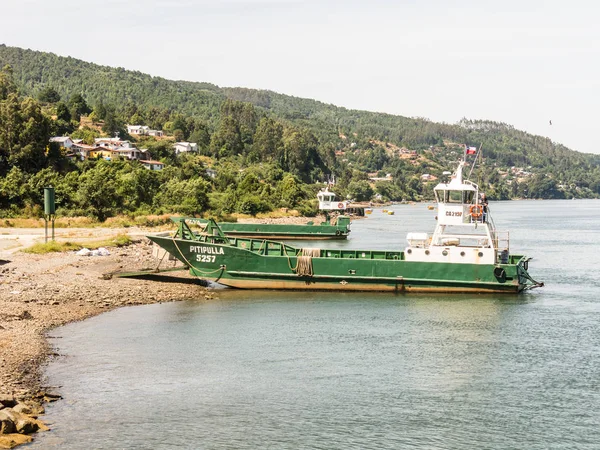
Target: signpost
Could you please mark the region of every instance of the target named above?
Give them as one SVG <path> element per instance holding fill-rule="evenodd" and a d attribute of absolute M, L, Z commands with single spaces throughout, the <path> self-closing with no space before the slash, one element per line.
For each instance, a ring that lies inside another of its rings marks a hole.
<path fill-rule="evenodd" d="M 48 243 L 48 221 L 51 221 L 52 231 L 52 239 L 54 242 L 55 238 L 55 193 L 54 189 L 51 185 L 50 187 L 44 187 L 44 207 L 45 229 L 45 242 Z"/>

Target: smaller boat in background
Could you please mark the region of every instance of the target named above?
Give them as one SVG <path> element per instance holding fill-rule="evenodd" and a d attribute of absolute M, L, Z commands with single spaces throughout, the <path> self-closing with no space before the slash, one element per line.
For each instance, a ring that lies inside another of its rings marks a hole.
<path fill-rule="evenodd" d="M 325 214 L 325 221 L 317 223 L 311 221 L 304 224 L 245 223 L 233 222 L 219 222 L 218 227 L 226 236 L 230 237 L 264 239 L 305 240 L 340 240 L 347 239 L 350 232 L 350 217 L 345 213 L 349 202 L 336 200 L 336 195 L 326 187 L 318 192 L 317 196 L 319 203 L 319 209 Z M 194 225 L 200 233 L 205 232 L 206 228 L 210 221 L 205 219 L 190 217 L 172 217 L 173 221 L 178 224 L 183 220 L 189 225 Z M 337 214 L 330 215 L 332 211 Z"/>

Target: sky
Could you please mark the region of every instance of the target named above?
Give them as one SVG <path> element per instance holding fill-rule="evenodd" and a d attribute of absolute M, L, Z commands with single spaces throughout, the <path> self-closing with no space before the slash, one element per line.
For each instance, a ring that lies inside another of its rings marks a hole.
<path fill-rule="evenodd" d="M 333 0 L 3 0 L 0 6 L 0 43 L 72 57 L 99 64 L 125 68 L 171 79 L 211 82 L 220 86 L 264 89 L 350 108 L 423 118 L 453 124 L 462 118 L 501 121 L 522 130 L 546 137 L 579 152 L 600 154 L 597 132 L 600 100 L 600 1 L 510 0 L 396 0 L 343 1 Z"/>

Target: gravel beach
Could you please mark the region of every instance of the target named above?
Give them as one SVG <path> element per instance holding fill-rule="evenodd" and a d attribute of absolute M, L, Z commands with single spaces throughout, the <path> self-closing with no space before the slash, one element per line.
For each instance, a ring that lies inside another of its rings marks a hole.
<path fill-rule="evenodd" d="M 60 390 L 44 387 L 43 372 L 44 364 L 55 352 L 46 338 L 46 331 L 70 322 L 81 320 L 121 306 L 145 304 L 195 298 L 210 298 L 214 295 L 184 270 L 161 275 L 153 275 L 154 279 L 110 278 L 104 274 L 120 271 L 146 270 L 156 268 L 160 260 L 153 256 L 153 246 L 147 238 L 140 237 L 131 245 L 119 248 L 108 248 L 110 255 L 102 256 L 79 256 L 74 252 L 50 253 L 42 255 L 28 254 L 16 250 L 0 252 L 0 410 L 2 410 L 2 399 L 11 398 L 23 401 L 35 399 L 40 402 L 48 401 L 47 390 L 60 394 Z M 175 262 L 163 259 L 160 268 L 175 267 Z"/>

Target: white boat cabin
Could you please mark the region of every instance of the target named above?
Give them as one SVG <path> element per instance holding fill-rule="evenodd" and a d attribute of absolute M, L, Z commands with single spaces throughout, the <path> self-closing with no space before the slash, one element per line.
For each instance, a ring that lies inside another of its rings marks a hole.
<path fill-rule="evenodd" d="M 329 210 L 336 211 L 344 211 L 347 207 L 347 202 L 343 201 L 337 201 L 335 193 L 328 190 L 328 186 L 326 188 L 318 192 L 317 196 L 319 203 L 319 209 L 327 211 Z"/>
<path fill-rule="evenodd" d="M 509 247 L 508 232 L 501 240 L 490 215 L 487 201 L 480 199 L 478 186 L 470 181 L 461 179 L 464 162 L 461 162 L 455 174 L 448 183 L 440 183 L 434 189 L 438 209 L 437 224 L 434 232 L 431 236 L 426 233 L 408 233 L 407 237 L 408 245 L 405 249 L 405 260 L 410 261 L 461 263 L 476 264 L 490 264 L 507 263 L 509 256 Z"/>

